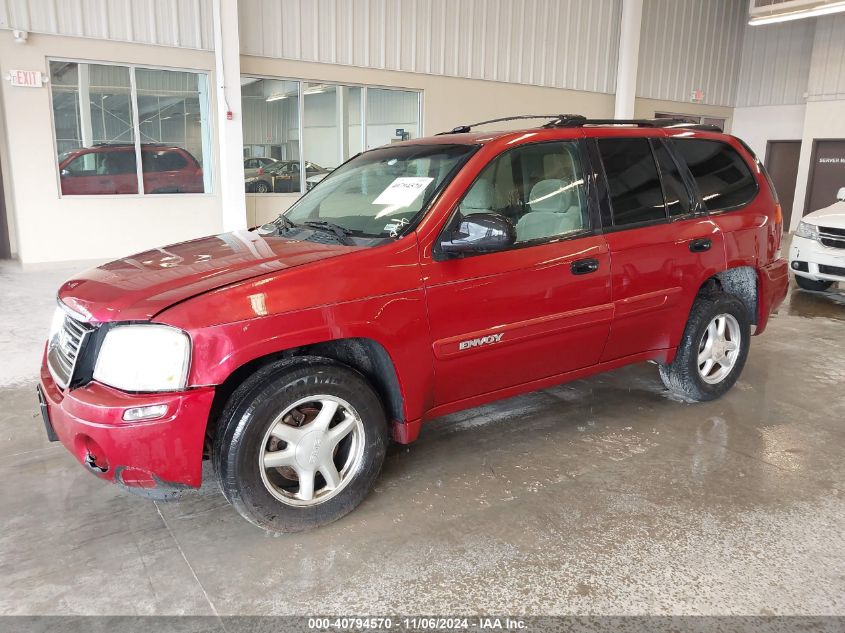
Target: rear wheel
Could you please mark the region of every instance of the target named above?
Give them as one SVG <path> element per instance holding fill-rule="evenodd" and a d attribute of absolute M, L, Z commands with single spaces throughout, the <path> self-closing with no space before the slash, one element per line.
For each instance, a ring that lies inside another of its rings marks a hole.
<path fill-rule="evenodd" d="M 270 184 L 262 180 L 257 182 L 254 186 L 254 191 L 257 193 L 268 193 L 270 190 Z"/>
<path fill-rule="evenodd" d="M 660 375 L 666 387 L 675 394 L 692 401 L 707 401 L 720 397 L 732 387 L 744 367 L 750 343 L 750 324 L 747 309 L 739 299 L 731 295 L 700 296 L 694 304 L 674 360 L 670 365 L 660 365 Z"/>
<path fill-rule="evenodd" d="M 833 285 L 834 281 L 818 280 L 814 280 L 803 276 L 795 275 L 795 279 L 799 287 L 806 290 L 815 291 L 824 291 L 829 289 Z"/>
<path fill-rule="evenodd" d="M 283 532 L 293 532 L 317 527 L 338 519 L 356 507 L 366 496 L 381 468 L 388 442 L 388 426 L 380 400 L 363 376 L 351 369 L 324 359 L 310 357 L 286 360 L 268 367 L 252 377 L 234 393 L 224 412 L 215 446 L 215 465 L 224 495 L 241 515 L 262 528 Z"/>

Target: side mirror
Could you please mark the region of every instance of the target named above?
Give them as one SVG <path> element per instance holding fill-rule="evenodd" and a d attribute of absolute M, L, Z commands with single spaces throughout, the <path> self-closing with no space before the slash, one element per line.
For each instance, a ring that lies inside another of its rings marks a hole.
<path fill-rule="evenodd" d="M 66 177 L 70 176 L 70 171 L 67 169 L 62 169 L 60 172 L 60 176 L 62 177 Z"/>
<path fill-rule="evenodd" d="M 469 254 L 492 252 L 507 249 L 516 242 L 516 231 L 512 222 L 504 216 L 494 213 L 475 213 L 461 218 L 456 228 L 442 235 L 439 245 L 439 251 L 448 257 Z"/>
<path fill-rule="evenodd" d="M 841 187 L 838 191 L 836 197 L 838 201 L 845 201 L 845 187 Z"/>

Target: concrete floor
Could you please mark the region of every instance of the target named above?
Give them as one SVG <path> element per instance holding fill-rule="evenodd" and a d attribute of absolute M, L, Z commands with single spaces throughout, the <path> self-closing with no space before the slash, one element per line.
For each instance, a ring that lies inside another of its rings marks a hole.
<path fill-rule="evenodd" d="M 270 537 L 240 518 L 226 503 L 213 480 L 174 503 L 155 503 L 126 494 L 86 473 L 60 445 L 47 443 L 35 402 L 35 374 L 58 283 L 72 270 L 41 269 L 26 272 L 0 265 L 0 404 L 0 614 L 581 614 L 845 614 L 845 427 L 845 293 L 813 294 L 794 290 L 765 335 L 754 339 L 749 361 L 738 385 L 722 400 L 702 405 L 682 404 L 666 396 L 653 365 L 641 365 L 443 418 L 428 425 L 416 445 L 392 449 L 374 491 L 361 507 L 340 522 L 311 533 Z"/>

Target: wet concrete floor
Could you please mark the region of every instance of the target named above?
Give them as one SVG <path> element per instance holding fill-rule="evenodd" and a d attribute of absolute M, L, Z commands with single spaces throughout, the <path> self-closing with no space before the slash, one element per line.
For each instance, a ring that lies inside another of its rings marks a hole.
<path fill-rule="evenodd" d="M 653 365 L 644 364 L 445 417 L 426 425 L 417 444 L 392 448 L 375 489 L 361 507 L 337 523 L 307 534 L 269 536 L 242 519 L 226 503 L 209 473 L 206 485 L 175 502 L 157 503 L 132 496 L 91 476 L 59 445 L 47 441 L 35 403 L 35 374 L 58 283 L 73 270 L 46 268 L 26 271 L 0 265 L 0 538 L 0 614 L 558 614 L 845 614 L 845 335 L 845 293 L 810 294 L 794 289 L 765 334 L 753 340 L 749 361 L 737 386 L 720 401 L 693 406 L 667 397 Z"/>

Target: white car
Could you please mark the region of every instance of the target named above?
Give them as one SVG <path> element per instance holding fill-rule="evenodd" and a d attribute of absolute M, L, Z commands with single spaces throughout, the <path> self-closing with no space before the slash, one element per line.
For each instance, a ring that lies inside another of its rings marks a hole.
<path fill-rule="evenodd" d="M 837 203 L 806 215 L 799 224 L 791 243 L 789 255 L 790 268 L 793 272 L 800 287 L 808 290 L 825 291 L 837 282 L 845 282 L 845 187 L 841 187 L 837 194 Z"/>

